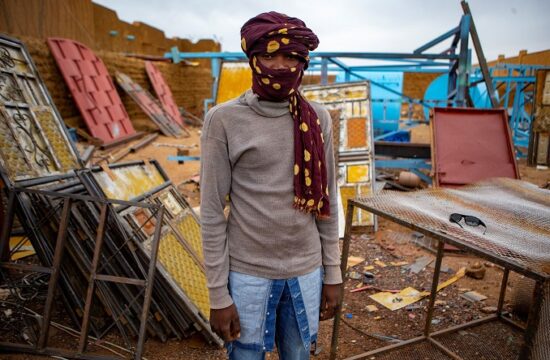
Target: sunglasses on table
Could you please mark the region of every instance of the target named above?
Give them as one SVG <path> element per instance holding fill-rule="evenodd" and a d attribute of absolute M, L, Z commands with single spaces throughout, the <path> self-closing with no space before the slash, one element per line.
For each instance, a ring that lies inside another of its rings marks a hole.
<path fill-rule="evenodd" d="M 484 235 L 487 229 L 487 227 L 483 221 L 478 218 L 474 216 L 469 215 L 465 215 L 456 213 L 452 213 L 449 218 L 450 222 L 458 224 L 461 228 L 463 228 L 462 224 L 460 222 L 464 219 L 465 224 L 469 226 L 475 227 L 480 226 L 480 225 L 484 227 L 483 235 Z"/>

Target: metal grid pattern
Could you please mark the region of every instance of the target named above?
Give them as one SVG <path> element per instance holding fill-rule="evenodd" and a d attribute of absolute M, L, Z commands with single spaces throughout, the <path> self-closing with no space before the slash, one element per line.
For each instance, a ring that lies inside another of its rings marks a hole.
<path fill-rule="evenodd" d="M 189 301 L 188 306 L 195 309 L 200 314 L 196 319 L 203 325 L 203 330 L 211 335 L 209 325 L 204 321 L 209 318 L 210 305 L 203 259 L 202 243 L 200 233 L 200 225 L 197 217 L 189 205 L 173 185 L 171 185 L 148 196 L 144 202 L 162 206 L 165 210 L 165 217 L 163 223 L 163 234 L 161 238 L 159 249 L 159 270 L 167 280 L 169 285 L 181 296 Z M 149 255 L 149 244 L 152 238 L 151 233 L 146 229 L 156 224 L 149 224 L 152 215 L 146 210 L 134 208 L 122 210 L 121 215 L 125 218 L 131 229 L 138 231 L 143 251 Z"/>
<path fill-rule="evenodd" d="M 115 76 L 118 84 L 140 107 L 147 115 L 159 128 L 164 135 L 178 137 L 182 134 L 182 129 L 178 123 L 178 121 L 162 108 L 157 103 L 150 93 L 144 89 L 125 74 L 118 71 Z"/>
<path fill-rule="evenodd" d="M 523 269 L 529 269 L 547 278 L 550 274 L 550 191 L 538 188 L 534 185 L 514 179 L 498 178 L 456 189 L 432 189 L 408 193 L 387 192 L 368 198 L 361 198 L 356 200 L 359 206 L 367 208 L 379 214 L 386 214 L 398 222 L 412 224 L 419 228 L 426 229 L 435 235 L 457 240 L 469 246 L 479 248 Z M 457 213 L 477 216 L 488 226 L 484 236 L 482 226 L 472 227 L 466 225 L 462 228 L 448 220 L 451 213 Z"/>
<path fill-rule="evenodd" d="M 476 360 L 480 359 L 487 360 L 498 360 L 517 359 L 524 341 L 522 332 L 500 321 L 493 321 L 474 327 L 465 329 L 457 333 L 454 332 L 439 336 L 433 338 L 441 343 L 451 351 L 465 360 Z M 476 346 L 471 345 L 476 344 Z"/>
<path fill-rule="evenodd" d="M 541 297 L 542 298 L 541 311 L 539 318 L 537 319 L 538 323 L 536 325 L 538 329 L 534 337 L 533 344 L 533 349 L 531 354 L 532 360 L 541 360 L 550 359 L 550 285 L 550 281 L 547 281 L 543 287 Z"/>
<path fill-rule="evenodd" d="M 101 139 L 105 145 L 131 137 L 136 134 L 128 115 L 116 90 L 106 67 L 101 59 L 95 55 L 93 51 L 84 45 L 72 40 L 60 38 L 48 38 L 47 42 L 68 87 L 92 136 Z"/>
<path fill-rule="evenodd" d="M 182 125 L 183 127 L 184 123 L 171 91 L 169 87 L 161 73 L 155 65 L 149 61 L 145 61 L 145 68 L 148 75 L 149 79 L 158 98 L 162 106 L 167 113 L 181 125 Z"/>
<path fill-rule="evenodd" d="M 301 93 L 309 100 L 321 103 L 330 111 L 337 110 L 340 116 L 338 131 L 333 135 L 338 138 L 337 145 L 337 158 L 341 159 L 342 156 L 351 154 L 360 155 L 362 160 L 360 163 L 356 162 L 338 160 L 339 174 L 338 179 L 343 207 L 346 212 L 348 199 L 371 194 L 374 190 L 374 156 L 373 123 L 371 113 L 370 86 L 368 82 L 336 84 L 321 86 L 304 86 Z M 364 211 L 359 211 L 354 218 L 354 225 L 370 226 L 375 225 L 375 217 Z M 353 174 L 358 175 L 360 172 L 363 176 L 349 176 Z"/>
<path fill-rule="evenodd" d="M 56 175 L 80 167 L 77 154 L 67 136 L 64 124 L 53 104 L 45 86 L 41 80 L 29 55 L 23 44 L 14 39 L 1 36 L 0 41 L 0 163 L 6 170 L 9 180 L 13 182 L 43 176 Z"/>
<path fill-rule="evenodd" d="M 178 284 L 206 318 L 208 317 L 210 309 L 210 305 L 205 272 L 198 266 L 193 258 L 177 238 L 174 232 L 170 231 L 161 238 L 161 242 L 159 250 L 159 260 L 174 281 Z"/>
<path fill-rule="evenodd" d="M 447 360 L 447 359 L 452 360 L 452 358 L 448 356 L 433 345 L 427 342 L 420 342 L 409 346 L 396 349 L 383 353 L 367 357 L 366 359 L 373 360 Z M 356 357 L 362 359 L 366 357 L 360 356 L 362 357 Z M 348 359 L 356 359 L 352 357 Z"/>

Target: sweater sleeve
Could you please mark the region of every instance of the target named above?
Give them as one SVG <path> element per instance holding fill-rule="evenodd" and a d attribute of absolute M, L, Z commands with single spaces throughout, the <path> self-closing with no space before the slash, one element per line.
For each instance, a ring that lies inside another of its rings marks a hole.
<path fill-rule="evenodd" d="M 342 283 L 342 278 L 340 268 L 340 255 L 338 231 L 338 214 L 337 197 L 336 174 L 332 136 L 332 121 L 328 111 L 324 108 L 319 107 L 316 109 L 321 121 L 324 140 L 325 159 L 326 163 L 330 206 L 330 218 L 326 220 L 317 220 L 316 222 L 321 241 L 322 251 L 322 262 L 325 274 L 324 281 L 325 284 L 337 284 Z"/>
<path fill-rule="evenodd" d="M 200 213 L 202 242 L 211 309 L 219 309 L 227 307 L 233 303 L 228 290 L 229 262 L 228 242 L 226 233 L 227 223 L 224 213 L 226 198 L 230 191 L 231 185 L 231 169 L 228 151 L 226 134 L 215 107 L 206 115 L 201 136 L 201 157 L 200 184 L 201 206 Z"/>

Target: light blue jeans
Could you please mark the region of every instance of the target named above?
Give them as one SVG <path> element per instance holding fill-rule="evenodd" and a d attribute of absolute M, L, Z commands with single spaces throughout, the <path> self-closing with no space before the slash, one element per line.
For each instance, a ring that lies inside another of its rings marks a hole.
<path fill-rule="evenodd" d="M 226 345 L 230 360 L 257 360 L 264 359 L 266 351 L 272 351 L 276 342 L 280 360 L 305 360 L 309 359 L 311 343 L 316 342 L 319 323 L 319 311 L 323 274 L 322 269 L 318 268 L 313 272 L 296 278 L 272 280 L 234 272 L 230 272 L 229 283 L 230 292 L 239 314 L 241 329 L 241 335 L 240 339 Z"/>

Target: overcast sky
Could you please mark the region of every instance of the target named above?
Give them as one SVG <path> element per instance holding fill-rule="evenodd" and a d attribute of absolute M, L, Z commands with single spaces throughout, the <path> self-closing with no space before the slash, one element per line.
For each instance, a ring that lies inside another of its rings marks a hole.
<path fill-rule="evenodd" d="M 245 21 L 261 12 L 273 10 L 301 18 L 320 38 L 319 51 L 398 52 L 409 52 L 458 25 L 462 12 L 459 0 L 296 0 L 287 1 L 257 0 L 166 0 L 159 1 L 142 0 L 92 0 L 116 11 L 120 19 L 129 22 L 140 21 L 163 30 L 168 37 L 189 38 L 194 41 L 203 38 L 212 38 L 222 43 L 222 51 L 240 51 L 239 29 Z M 519 50 L 526 49 L 530 52 L 550 49 L 550 0 L 470 0 L 469 3 L 487 60 L 497 59 L 498 54 L 517 55 Z"/>

